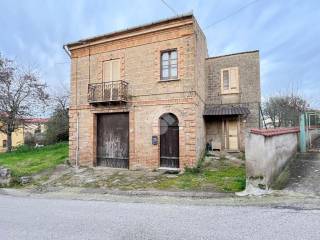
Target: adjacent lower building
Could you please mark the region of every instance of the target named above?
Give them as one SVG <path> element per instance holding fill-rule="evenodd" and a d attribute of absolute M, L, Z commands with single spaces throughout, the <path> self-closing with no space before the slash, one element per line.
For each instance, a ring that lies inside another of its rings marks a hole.
<path fill-rule="evenodd" d="M 19 127 L 15 129 L 15 130 L 12 134 L 12 145 L 13 149 L 14 149 L 21 145 L 28 144 L 32 141 L 32 144 L 38 144 L 37 140 L 35 136 L 42 134 L 42 136 L 45 132 L 47 128 L 46 123 L 47 123 L 49 119 L 47 118 L 26 118 L 20 121 Z M 0 153 L 6 151 L 7 149 L 7 136 L 4 132 L 0 132 Z M 30 141 L 31 137 L 34 140 Z"/>
<path fill-rule="evenodd" d="M 22 126 L 18 128 L 12 133 L 12 147 L 14 148 L 24 144 L 24 130 Z M 5 152 L 6 152 L 7 148 L 7 136 L 5 133 L 1 132 L 0 133 L 0 153 Z"/>
<path fill-rule="evenodd" d="M 224 151 L 244 151 L 244 135 L 248 128 L 258 127 L 259 123 L 260 89 L 259 52 L 254 51 L 209 58 L 205 36 L 192 13 L 181 16 L 70 43 L 64 46 L 71 58 L 71 98 L 69 111 L 70 127 L 70 160 L 74 165 L 119 167 L 132 169 L 143 168 L 155 169 L 160 168 L 181 168 L 194 165 L 203 155 L 208 148 Z"/>

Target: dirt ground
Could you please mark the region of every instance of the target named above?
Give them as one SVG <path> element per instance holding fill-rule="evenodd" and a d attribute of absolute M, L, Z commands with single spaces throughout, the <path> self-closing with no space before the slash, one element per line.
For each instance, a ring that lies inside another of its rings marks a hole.
<path fill-rule="evenodd" d="M 205 159 L 199 168 L 191 168 L 179 173 L 172 173 L 159 170 L 155 171 L 147 170 L 140 170 L 134 171 L 125 169 L 101 167 L 89 168 L 82 168 L 78 169 L 64 165 L 60 165 L 55 171 L 49 174 L 39 175 L 33 184 L 27 187 L 34 188 L 39 191 L 50 191 L 50 189 L 71 187 L 97 189 L 108 189 L 125 191 L 134 190 L 158 190 L 181 191 L 195 191 L 218 192 L 230 192 L 241 191 L 245 186 L 245 169 L 243 159 L 237 157 L 231 156 L 227 158 L 218 156 L 212 154 Z"/>

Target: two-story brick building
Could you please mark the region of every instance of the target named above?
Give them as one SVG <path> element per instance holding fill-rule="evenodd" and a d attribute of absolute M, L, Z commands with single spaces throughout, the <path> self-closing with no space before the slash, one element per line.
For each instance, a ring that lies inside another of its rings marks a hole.
<path fill-rule="evenodd" d="M 70 161 L 76 165 L 122 167 L 133 169 L 143 167 L 154 169 L 159 167 L 182 168 L 187 165 L 193 165 L 203 154 L 208 142 L 215 149 L 236 151 L 243 150 L 243 137 L 246 129 L 259 126 L 260 87 L 259 68 L 259 53 L 256 51 L 209 58 L 205 36 L 192 13 L 176 17 L 71 43 L 64 46 L 71 58 L 71 87 L 70 120 Z"/>

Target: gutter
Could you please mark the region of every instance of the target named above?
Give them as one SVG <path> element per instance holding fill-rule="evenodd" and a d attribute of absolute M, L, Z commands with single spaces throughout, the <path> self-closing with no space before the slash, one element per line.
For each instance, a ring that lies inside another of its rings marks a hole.
<path fill-rule="evenodd" d="M 64 50 L 71 59 L 71 53 L 68 48 L 67 45 L 63 45 L 63 48 Z"/>

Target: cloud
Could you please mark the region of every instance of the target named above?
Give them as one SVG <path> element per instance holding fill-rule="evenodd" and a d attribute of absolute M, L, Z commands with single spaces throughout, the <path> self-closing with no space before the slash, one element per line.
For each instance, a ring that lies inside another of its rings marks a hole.
<path fill-rule="evenodd" d="M 173 16 L 172 11 L 165 6 L 160 0 L 121 0 L 117 1 L 96 0 L 44 1 L 32 0 L 26 1 L 12 0 L 1 2 L 2 13 L 0 17 L 1 26 L 0 45 L 0 51 L 7 56 L 16 58 L 25 65 L 36 65 L 41 73 L 43 79 L 53 88 L 62 83 L 68 85 L 70 73 L 69 58 L 62 49 L 62 44 L 84 38 L 146 23 Z M 262 95 L 267 96 L 280 91 L 285 91 L 290 84 L 299 87 L 304 96 L 313 101 L 313 106 L 320 107 L 320 100 L 317 96 L 319 87 L 318 68 L 320 64 L 320 46 L 317 40 L 320 39 L 320 28 L 318 24 L 318 17 L 320 13 L 320 5 L 318 0 L 301 1 L 293 0 L 289 3 L 280 1 L 259 1 L 247 8 L 214 26 L 205 30 L 210 55 L 218 55 L 249 50 L 260 49 L 261 67 Z M 234 0 L 230 1 L 180 0 L 166 0 L 178 13 L 184 13 L 193 10 L 200 24 L 204 28 L 235 11 L 245 4 L 243 1 Z"/>

